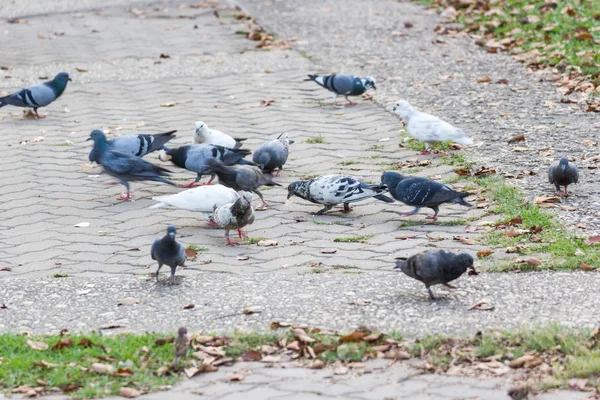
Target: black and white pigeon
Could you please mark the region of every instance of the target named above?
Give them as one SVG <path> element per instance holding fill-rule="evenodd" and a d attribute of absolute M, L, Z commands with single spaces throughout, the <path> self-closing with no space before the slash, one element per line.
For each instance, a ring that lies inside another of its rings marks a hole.
<path fill-rule="evenodd" d="M 174 133 L 178 131 L 173 130 L 167 132 L 155 134 L 124 135 L 108 140 L 110 150 L 112 150 L 138 157 L 142 157 L 152 152 L 159 150 L 169 141 L 175 137 Z M 96 152 L 92 151 L 89 156 L 90 161 L 97 161 L 98 155 Z"/>
<path fill-rule="evenodd" d="M 468 146 L 474 143 L 468 136 L 466 132 L 432 115 L 416 110 L 405 100 L 399 100 L 393 108 L 393 111 L 404 119 L 406 123 L 407 132 L 415 139 L 425 143 L 426 149 L 421 152 L 421 154 L 428 154 L 431 143 L 446 141 L 450 141 Z"/>
<path fill-rule="evenodd" d="M 60 97 L 66 88 L 68 81 L 72 80 L 67 72 L 60 72 L 55 76 L 53 80 L 28 87 L 19 91 L 4 97 L 0 98 L 0 108 L 6 105 L 10 105 L 20 107 L 28 107 L 32 108 L 37 118 L 46 118 L 38 114 L 37 109 L 48 105 Z"/>
<path fill-rule="evenodd" d="M 195 124 L 195 128 L 193 137 L 196 144 L 206 144 L 219 145 L 227 148 L 238 149 L 242 146 L 242 141 L 247 139 L 234 138 L 220 131 L 214 129 L 210 129 L 207 124 L 202 121 L 197 121 Z"/>
<path fill-rule="evenodd" d="M 262 207 L 269 207 L 259 189 L 262 186 L 282 186 L 273 181 L 271 174 L 262 172 L 258 167 L 249 165 L 238 165 L 228 166 L 216 160 L 211 160 L 209 164 L 211 172 L 215 174 L 219 177 L 219 183 L 223 185 L 231 188 L 237 191 L 245 191 L 254 193 L 258 195 L 262 202 Z"/>
<path fill-rule="evenodd" d="M 301 180 L 292 182 L 288 187 L 288 193 L 287 197 L 288 201 L 294 195 L 314 203 L 326 206 L 315 214 L 320 215 L 328 211 L 336 205 L 343 203 L 345 213 L 350 211 L 349 203 L 356 202 L 371 198 L 393 204 L 394 200 L 384 195 L 388 191 L 383 185 L 370 185 L 355 177 L 340 175 L 324 175 L 308 180 Z"/>
<path fill-rule="evenodd" d="M 211 174 L 211 180 L 206 184 L 210 184 L 214 180 L 215 174 L 211 170 L 209 166 L 209 160 L 216 160 L 226 165 L 243 164 L 255 165 L 252 163 L 243 159 L 252 152 L 246 149 L 237 149 L 227 148 L 219 145 L 201 144 L 194 144 L 192 145 L 187 145 L 172 149 L 164 146 L 159 155 L 159 160 L 165 161 L 171 160 L 177 166 L 197 173 L 196 179 L 188 184 L 180 186 L 190 188 L 199 182 L 203 175 Z"/>
<path fill-rule="evenodd" d="M 280 172 L 287 160 L 289 152 L 289 145 L 294 143 L 294 141 L 289 139 L 287 133 L 283 133 L 276 139 L 265 143 L 255 150 L 253 157 L 253 162 L 257 164 L 262 171 L 272 171 L 277 169 L 275 176 L 279 176 Z"/>
<path fill-rule="evenodd" d="M 408 276 L 424 283 L 432 300 L 436 300 L 429 286 L 440 284 L 452 288 L 456 288 L 448 283 L 460 277 L 468 269 L 472 269 L 476 274 L 473 262 L 473 257 L 466 253 L 456 254 L 443 250 L 428 250 L 396 262 L 395 269 L 399 269 Z"/>
<path fill-rule="evenodd" d="M 175 272 L 178 266 L 183 266 L 186 260 L 185 246 L 175 240 L 176 230 L 175 226 L 171 225 L 167 229 L 167 234 L 160 239 L 155 239 L 151 248 L 151 255 L 152 259 L 157 261 L 158 265 L 158 268 L 155 275 L 156 281 L 158 282 L 159 271 L 164 264 L 171 268 L 170 283 L 173 284 Z"/>
<path fill-rule="evenodd" d="M 388 188 L 391 195 L 397 200 L 415 208 L 414 210 L 398 214 L 402 216 L 408 216 L 416 214 L 422 207 L 427 207 L 433 209 L 436 214 L 425 218 L 434 220 L 438 219 L 439 207 L 440 204 L 450 202 L 470 207 L 473 205 L 463 200 L 470 194 L 455 191 L 443 184 L 427 178 L 405 176 L 395 172 L 388 171 L 384 173 L 381 178 L 381 182 Z"/>
<path fill-rule="evenodd" d="M 248 236 L 245 233 L 241 231 L 242 228 L 253 223 L 255 218 L 253 207 L 251 206 L 252 195 L 247 192 L 242 192 L 242 195 L 233 203 L 223 205 L 214 207 L 214 223 L 225 230 L 225 236 L 227 241 L 227 245 L 234 246 L 240 244 L 230 240 L 229 235 L 230 230 L 237 230 L 240 238 Z"/>
<path fill-rule="evenodd" d="M 554 161 L 549 168 L 548 174 L 549 182 L 555 185 L 556 192 L 564 196 L 568 196 L 567 186 L 578 182 L 578 178 L 579 176 L 577 166 L 573 163 L 569 162 L 568 159 L 563 157 L 559 160 Z M 564 186 L 564 194 L 560 193 L 560 186 Z"/>
<path fill-rule="evenodd" d="M 149 180 L 166 183 L 174 186 L 178 186 L 164 178 L 171 172 L 168 170 L 150 163 L 138 157 L 110 149 L 110 146 L 103 132 L 99 130 L 93 130 L 87 140 L 94 140 L 94 145 L 90 155 L 90 160 L 92 160 L 91 154 L 94 154 L 94 161 L 103 167 L 103 171 L 117 179 L 126 187 L 126 195 L 121 197 L 122 200 L 128 200 L 131 198 L 129 182 L 138 181 L 145 181 Z"/>
<path fill-rule="evenodd" d="M 351 106 L 357 104 L 349 99 L 348 96 L 356 96 L 361 95 L 371 88 L 376 90 L 375 79 L 371 77 L 366 77 L 362 78 L 354 75 L 336 74 L 321 76 L 314 74 L 308 74 L 309 79 L 305 79 L 305 81 L 314 81 L 321 86 L 333 93 L 333 99 L 335 104 L 337 105 L 337 96 L 342 94 Z"/>

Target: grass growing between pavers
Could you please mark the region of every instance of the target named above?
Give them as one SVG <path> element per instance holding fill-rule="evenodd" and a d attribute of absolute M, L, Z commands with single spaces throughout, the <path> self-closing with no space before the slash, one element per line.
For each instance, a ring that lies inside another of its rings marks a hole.
<path fill-rule="evenodd" d="M 368 243 L 368 240 L 374 236 L 374 234 L 371 234 L 367 235 L 355 235 L 351 236 L 334 238 L 332 242 L 345 243 Z"/>
<path fill-rule="evenodd" d="M 521 378 L 525 369 L 533 387 L 543 390 L 558 387 L 568 388 L 570 379 L 585 379 L 583 387 L 600 389 L 600 330 L 570 329 L 555 325 L 507 331 L 488 330 L 469 337 L 434 335 L 408 341 L 398 331 L 385 334 L 362 327 L 352 332 L 342 333 L 273 321 L 270 332 L 236 332 L 229 336 L 218 335 L 192 334 L 188 355 L 173 368 L 173 336 L 160 334 L 74 335 L 28 336 L 12 334 L 0 334 L 0 387 L 6 392 L 28 393 L 34 397 L 63 391 L 77 399 L 104 397 L 117 394 L 125 387 L 141 393 L 157 391 L 188 377 L 217 370 L 221 366 L 243 361 L 259 361 L 268 365 L 296 362 L 303 366 L 318 369 L 332 363 L 339 374 L 349 373 L 347 368 L 376 357 L 394 360 L 416 359 L 416 367 L 431 372 L 497 377 L 512 374 Z"/>

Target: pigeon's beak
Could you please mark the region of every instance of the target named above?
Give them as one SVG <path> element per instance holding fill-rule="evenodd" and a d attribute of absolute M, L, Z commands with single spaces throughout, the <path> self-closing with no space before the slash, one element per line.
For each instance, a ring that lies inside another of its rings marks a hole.
<path fill-rule="evenodd" d="M 294 140 L 289 140 L 289 144 L 293 144 L 294 142 Z"/>
<path fill-rule="evenodd" d="M 374 84 L 372 85 L 374 90 L 378 90 L 376 88 L 376 85 Z"/>
<path fill-rule="evenodd" d="M 469 277 L 471 275 L 479 275 L 479 274 L 475 269 L 474 265 L 472 265 L 468 267 L 471 270 L 469 271 L 468 272 Z"/>
<path fill-rule="evenodd" d="M 72 81 L 72 78 L 68 78 L 68 81 Z"/>
<path fill-rule="evenodd" d="M 90 137 L 85 140 L 88 141 L 92 140 L 92 138 Z"/>

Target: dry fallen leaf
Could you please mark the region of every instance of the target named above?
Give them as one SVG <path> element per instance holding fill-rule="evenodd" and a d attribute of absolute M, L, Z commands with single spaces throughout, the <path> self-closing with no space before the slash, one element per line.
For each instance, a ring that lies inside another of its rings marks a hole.
<path fill-rule="evenodd" d="M 246 376 L 239 373 L 235 373 L 228 376 L 228 380 L 232 382 L 238 382 L 243 381 L 246 377 Z"/>
<path fill-rule="evenodd" d="M 27 339 L 27 344 L 31 349 L 43 351 L 43 350 L 47 350 L 49 347 L 49 345 L 47 343 L 43 342 L 39 342 L 28 340 Z"/>
<path fill-rule="evenodd" d="M 395 239 L 403 240 L 412 239 L 418 237 L 415 235 L 398 235 L 400 236 L 395 236 Z"/>
<path fill-rule="evenodd" d="M 71 338 L 64 338 L 54 344 L 51 349 L 54 350 L 59 350 L 65 348 L 71 347 L 73 344 L 73 342 Z"/>
<path fill-rule="evenodd" d="M 459 241 L 464 244 L 469 245 L 474 245 L 480 243 L 470 238 L 469 238 L 461 236 L 456 236 L 452 238 L 454 239 L 453 240 Z"/>
<path fill-rule="evenodd" d="M 269 106 L 276 101 L 274 100 L 276 99 L 267 98 L 269 99 L 265 99 L 261 100 L 260 105 L 261 106 L 265 107 Z"/>
<path fill-rule="evenodd" d="M 278 244 L 278 242 L 274 240 L 261 240 L 256 244 L 261 247 L 277 246 Z"/>
<path fill-rule="evenodd" d="M 173 343 L 174 341 L 174 337 L 166 337 L 164 338 L 157 338 L 155 341 L 155 345 L 160 346 L 169 343 Z"/>
<path fill-rule="evenodd" d="M 252 361 L 256 362 L 261 360 L 262 356 L 260 352 L 256 350 L 249 350 L 242 354 L 242 359 L 245 361 Z"/>
<path fill-rule="evenodd" d="M 340 337 L 339 342 L 342 343 L 359 342 L 363 340 L 368 334 L 364 332 L 353 332 L 353 333 Z"/>
<path fill-rule="evenodd" d="M 514 369 L 519 368 L 531 368 L 543 363 L 543 359 L 537 355 L 525 355 L 515 359 L 508 362 L 509 367 Z"/>
<path fill-rule="evenodd" d="M 468 310 L 473 310 L 490 311 L 494 309 L 496 307 L 484 301 L 482 301 L 468 308 Z"/>
<path fill-rule="evenodd" d="M 88 69 L 83 67 L 76 67 L 76 70 L 79 72 L 83 73 L 88 72 Z"/>
<path fill-rule="evenodd" d="M 113 374 L 115 371 L 114 367 L 111 365 L 99 363 L 93 363 L 90 368 L 90 370 L 96 373 L 101 374 Z"/>
<path fill-rule="evenodd" d="M 119 396 L 127 398 L 135 398 L 140 396 L 142 394 L 137 390 L 132 388 L 126 387 L 122 387 L 119 392 Z"/>
<path fill-rule="evenodd" d="M 292 332 L 300 342 L 305 343 L 311 343 L 315 341 L 316 340 L 307 335 L 305 331 L 300 328 L 296 328 L 292 330 Z"/>
<path fill-rule="evenodd" d="M 585 271 L 594 271 L 595 269 L 592 265 L 585 263 L 581 263 L 581 265 L 579 267 L 580 270 Z"/>
<path fill-rule="evenodd" d="M 523 135 L 512 136 L 508 141 L 508 143 L 524 141 L 525 140 L 525 136 Z"/>
<path fill-rule="evenodd" d="M 243 314 L 244 314 L 248 315 L 256 313 L 260 313 L 263 311 L 259 308 L 261 307 L 254 306 L 250 306 L 252 307 L 247 307 L 243 309 Z"/>
<path fill-rule="evenodd" d="M 154 376 L 155 375 L 160 377 L 165 375 L 170 370 L 170 366 L 163 366 L 159 368 L 154 372 Z"/>
<path fill-rule="evenodd" d="M 585 243 L 589 246 L 598 245 L 600 244 L 600 235 L 598 236 L 589 236 Z"/>
<path fill-rule="evenodd" d="M 281 360 L 281 356 L 277 355 L 268 355 L 264 357 L 260 360 L 260 361 L 264 363 L 275 363 L 280 361 Z"/>
<path fill-rule="evenodd" d="M 59 364 L 54 364 L 44 361 L 46 360 L 42 360 L 40 361 L 36 361 L 35 360 L 34 365 L 44 368 L 48 368 L 57 367 L 58 365 Z"/>
<path fill-rule="evenodd" d="M 337 252 L 337 249 L 330 248 L 320 249 L 320 253 L 325 254 L 333 254 Z"/>
<path fill-rule="evenodd" d="M 162 103 L 159 105 L 162 107 L 174 107 L 177 103 L 173 101 L 172 102 Z"/>
<path fill-rule="evenodd" d="M 490 250 L 481 250 L 477 252 L 477 256 L 482 258 L 484 257 L 488 257 L 495 252 L 492 251 Z"/>
<path fill-rule="evenodd" d="M 479 83 L 487 83 L 491 82 L 491 78 L 488 76 L 482 76 L 478 78 L 475 80 Z"/>

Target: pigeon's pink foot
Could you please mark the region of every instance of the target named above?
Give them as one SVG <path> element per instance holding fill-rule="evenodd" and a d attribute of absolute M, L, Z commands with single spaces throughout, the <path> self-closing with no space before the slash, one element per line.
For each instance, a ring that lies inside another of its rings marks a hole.
<path fill-rule="evenodd" d="M 34 111 L 36 116 L 38 119 L 42 119 L 46 117 L 46 116 L 41 115 L 36 112 L 38 111 Z"/>
<path fill-rule="evenodd" d="M 121 196 L 117 199 L 120 200 L 124 201 L 129 200 L 131 199 L 131 195 L 130 192 L 125 193 L 121 194 Z"/>
<path fill-rule="evenodd" d="M 279 177 L 280 176 L 280 172 L 281 171 L 277 170 L 274 175 L 275 177 Z"/>
<path fill-rule="evenodd" d="M 264 208 L 268 208 L 269 206 L 269 204 L 263 200 L 262 203 L 261 207 Z"/>
<path fill-rule="evenodd" d="M 120 182 L 112 181 L 105 181 L 107 182 L 103 182 L 103 184 L 108 186 L 108 185 L 110 186 L 118 184 Z"/>
<path fill-rule="evenodd" d="M 238 231 L 239 238 L 246 238 L 248 237 L 246 233 L 245 233 L 240 229 L 236 230 Z"/>
<path fill-rule="evenodd" d="M 227 241 L 226 245 L 229 246 L 236 246 L 240 244 L 241 243 L 231 241 L 228 237 L 227 240 Z"/>
<path fill-rule="evenodd" d="M 401 216 L 410 216 L 415 214 L 412 212 L 398 212 L 398 215 Z"/>
<path fill-rule="evenodd" d="M 430 154 L 430 150 L 429 149 L 425 149 L 418 153 L 420 155 L 426 155 Z"/>
<path fill-rule="evenodd" d="M 219 225 L 213 220 L 209 220 L 208 223 L 208 227 L 213 228 L 219 228 Z"/>
<path fill-rule="evenodd" d="M 434 221 L 438 219 L 437 213 L 436 215 L 431 216 L 427 216 L 426 219 L 434 220 Z"/>
<path fill-rule="evenodd" d="M 187 184 L 185 184 L 179 185 L 183 188 L 191 188 L 195 186 L 196 184 L 196 182 L 194 181 L 191 182 Z"/>

